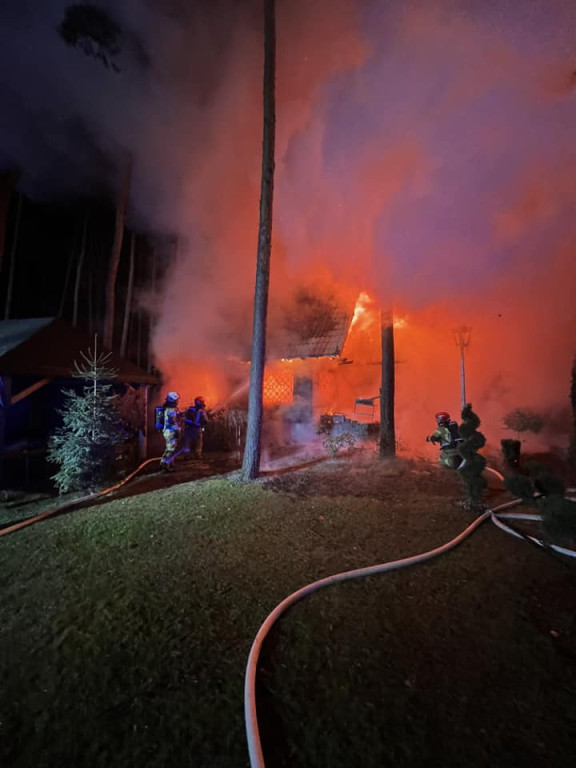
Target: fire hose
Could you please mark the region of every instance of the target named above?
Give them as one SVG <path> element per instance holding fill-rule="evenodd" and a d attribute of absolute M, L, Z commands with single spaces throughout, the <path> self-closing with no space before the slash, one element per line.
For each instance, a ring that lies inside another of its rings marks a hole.
<path fill-rule="evenodd" d="M 41 521 L 72 508 L 86 501 L 92 501 L 96 499 L 107 495 L 117 490 L 124 485 L 142 470 L 144 467 L 152 462 L 158 462 L 161 457 L 153 457 L 140 464 L 136 469 L 120 482 L 108 488 L 102 490 L 96 493 L 84 495 L 62 505 L 50 509 L 45 512 L 30 518 L 26 519 L 0 530 L 0 537 L 16 531 L 33 524 Z"/>
<path fill-rule="evenodd" d="M 120 482 L 110 487 L 93 494 L 84 495 L 62 505 L 50 509 L 45 512 L 30 518 L 26 519 L 0 530 L 0 537 L 16 531 L 65 511 L 87 501 L 91 501 L 110 494 L 117 490 L 133 478 L 146 466 L 152 462 L 159 462 L 161 457 L 153 457 L 140 464 L 136 469 Z M 224 405 L 219 405 L 210 412 L 215 412 L 224 408 Z M 181 450 L 174 455 L 173 460 L 183 451 Z"/>
<path fill-rule="evenodd" d="M 492 509 L 487 510 L 455 538 L 435 549 L 410 557 L 340 573 L 323 578 L 305 586 L 290 595 L 275 607 L 262 624 L 253 642 L 246 667 L 244 693 L 245 724 L 250 762 L 251 768 L 266 768 L 261 744 L 256 705 L 256 682 L 258 661 L 263 643 L 271 628 L 282 614 L 295 603 L 322 588 L 341 582 L 407 567 L 424 562 L 447 552 L 458 545 L 488 519 L 492 520 L 500 529 L 520 538 L 526 538 L 539 547 L 550 547 L 561 554 L 576 558 L 576 551 L 544 543 L 534 537 L 519 533 L 499 520 L 500 516 L 511 516 L 515 513 L 502 513 L 503 510 L 523 503 L 523 499 L 516 499 Z M 541 520 L 541 515 L 522 515 L 522 519 Z M 486 468 L 498 476 L 497 471 Z M 571 487 L 568 492 L 575 492 Z"/>
<path fill-rule="evenodd" d="M 522 503 L 523 499 L 516 499 L 492 509 L 487 510 L 455 538 L 438 547 L 423 553 L 406 558 L 335 574 L 316 581 L 301 588 L 287 597 L 275 607 L 262 624 L 253 642 L 248 659 L 245 676 L 244 697 L 245 723 L 251 768 L 265 768 L 258 723 L 255 692 L 258 660 L 263 643 L 273 625 L 286 610 L 300 600 L 324 587 L 345 581 L 407 567 L 427 561 L 447 552 L 454 548 L 468 537 L 489 518 L 501 529 L 516 537 L 527 539 L 538 546 L 548 547 L 561 554 L 571 557 L 576 557 L 576 551 L 544 543 L 534 537 L 519 533 L 503 523 L 499 518 L 510 518 L 534 520 L 542 520 L 541 516 L 532 514 L 504 513 L 503 510 Z M 16 531 L 72 508 L 86 501 L 90 501 L 110 494 L 123 486 L 151 462 L 158 461 L 160 457 L 154 457 L 145 461 L 119 483 L 95 493 L 82 496 L 1 530 L 0 537 Z M 486 466 L 485 470 L 504 480 L 503 476 L 493 469 Z M 576 488 L 568 488 L 567 492 L 576 493 Z"/>

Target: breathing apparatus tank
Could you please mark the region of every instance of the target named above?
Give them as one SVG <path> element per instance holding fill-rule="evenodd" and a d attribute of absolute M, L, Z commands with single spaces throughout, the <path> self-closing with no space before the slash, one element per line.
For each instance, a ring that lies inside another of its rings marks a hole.
<path fill-rule="evenodd" d="M 159 431 L 163 431 L 164 427 L 165 407 L 163 405 L 155 407 L 155 429 Z"/>

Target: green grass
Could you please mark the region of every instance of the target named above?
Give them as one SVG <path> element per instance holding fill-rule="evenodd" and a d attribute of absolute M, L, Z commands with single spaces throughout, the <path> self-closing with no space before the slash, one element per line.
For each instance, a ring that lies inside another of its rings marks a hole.
<path fill-rule="evenodd" d="M 456 535 L 470 520 L 449 504 L 455 486 L 404 470 L 382 474 L 378 492 L 360 492 L 353 476 L 342 483 L 343 460 L 324 468 L 296 473 L 289 483 L 244 485 L 220 479 L 191 483 L 86 509 L 35 525 L 0 540 L 0 763 L 13 768 L 56 766 L 180 766 L 238 768 L 248 765 L 242 706 L 245 664 L 254 635 L 270 610 L 294 589 L 331 573 L 406 556 L 435 547 Z M 268 766 L 402 766 L 571 765 L 576 727 L 574 658 L 560 652 L 549 632 L 532 619 L 530 599 L 537 585 L 562 582 L 574 571 L 486 524 L 456 551 L 424 566 L 328 588 L 294 607 L 273 632 L 262 656 L 260 703 Z"/>

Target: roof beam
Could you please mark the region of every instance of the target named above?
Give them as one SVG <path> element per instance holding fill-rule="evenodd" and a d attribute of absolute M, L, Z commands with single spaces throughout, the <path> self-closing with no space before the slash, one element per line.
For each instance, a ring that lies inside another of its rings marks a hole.
<path fill-rule="evenodd" d="M 50 378 L 44 378 L 33 384 L 27 388 L 19 392 L 11 397 L 10 405 L 13 405 L 29 396 L 53 380 Z"/>

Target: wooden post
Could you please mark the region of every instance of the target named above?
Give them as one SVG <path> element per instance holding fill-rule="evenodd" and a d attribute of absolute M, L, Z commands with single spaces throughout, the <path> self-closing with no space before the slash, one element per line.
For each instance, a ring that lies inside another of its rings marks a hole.
<path fill-rule="evenodd" d="M 11 377 L 0 374 L 0 488 L 4 488 L 3 466 L 6 420 L 11 401 Z"/>
<path fill-rule="evenodd" d="M 394 340 L 393 315 L 391 311 L 383 314 L 381 328 L 382 362 L 382 374 L 380 394 L 380 441 L 379 448 L 380 456 L 392 457 L 396 456 L 395 419 L 394 409 L 395 397 L 395 363 Z"/>
<path fill-rule="evenodd" d="M 11 398 L 11 405 L 14 405 L 40 389 L 47 384 L 53 380 L 50 378 L 45 378 L 40 380 L 39 380 L 25 389 L 20 391 Z"/>
<path fill-rule="evenodd" d="M 147 383 L 144 387 L 144 424 L 143 428 L 139 433 L 139 458 L 141 462 L 148 458 L 148 448 L 149 418 L 149 386 Z"/>

